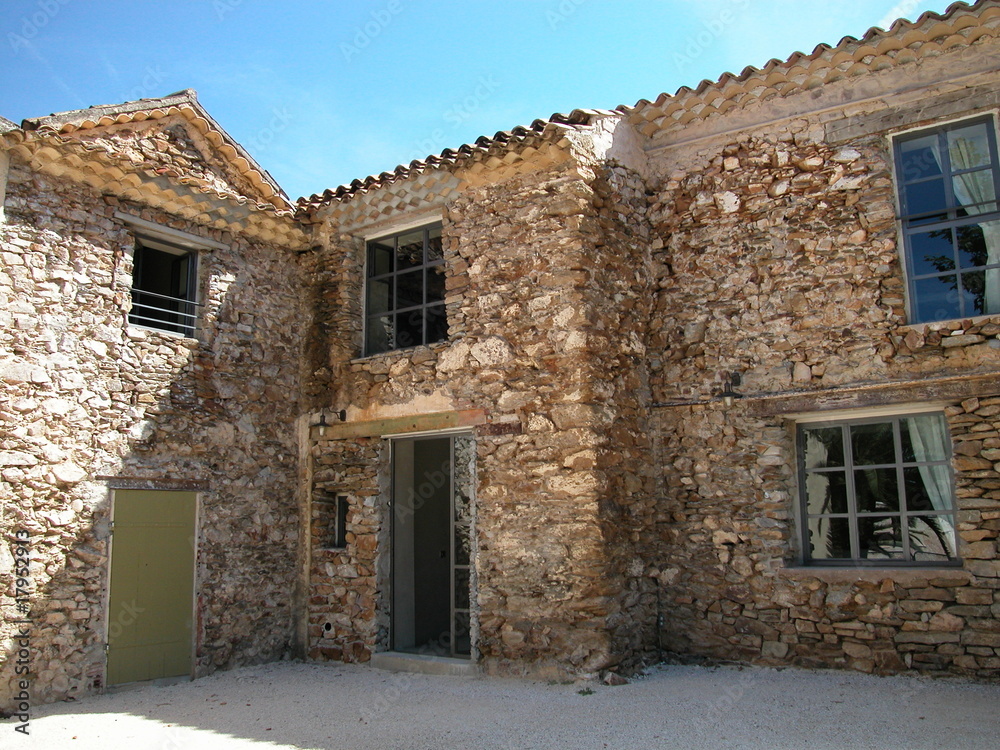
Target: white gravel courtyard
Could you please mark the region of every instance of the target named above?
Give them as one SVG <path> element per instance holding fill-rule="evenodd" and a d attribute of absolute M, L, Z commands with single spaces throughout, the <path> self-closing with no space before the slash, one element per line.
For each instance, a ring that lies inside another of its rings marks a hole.
<path fill-rule="evenodd" d="M 806 748 L 810 750 L 858 748 L 977 748 L 1000 748 L 1000 685 L 903 677 L 881 678 L 854 673 L 724 667 L 662 666 L 623 686 L 612 687 L 597 683 L 553 684 L 506 679 L 433 676 L 391 673 L 363 666 L 282 663 L 218 673 L 197 681 L 169 686 L 147 686 L 33 709 L 27 737 L 14 731 L 14 720 L 0 721 L 0 748 L 24 750 L 213 748 L 219 750 L 267 748 L 372 749 L 672 748 Z"/>

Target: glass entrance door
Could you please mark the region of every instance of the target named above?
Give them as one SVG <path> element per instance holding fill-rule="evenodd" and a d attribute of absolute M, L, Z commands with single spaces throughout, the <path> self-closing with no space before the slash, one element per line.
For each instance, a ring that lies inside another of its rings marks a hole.
<path fill-rule="evenodd" d="M 392 563 L 392 646 L 393 650 L 441 656 L 468 657 L 471 651 L 470 593 L 472 585 L 471 539 L 473 520 L 472 485 L 473 440 L 466 436 L 397 439 L 393 442 Z"/>

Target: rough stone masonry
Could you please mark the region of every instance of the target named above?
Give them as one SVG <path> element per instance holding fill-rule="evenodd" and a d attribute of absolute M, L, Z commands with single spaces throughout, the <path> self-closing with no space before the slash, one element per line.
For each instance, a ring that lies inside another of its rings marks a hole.
<path fill-rule="evenodd" d="M 289 657 L 365 662 L 391 646 L 392 435 L 456 433 L 471 437 L 472 570 L 472 660 L 483 672 L 563 679 L 631 670 L 671 653 L 766 664 L 995 677 L 1000 673 L 1000 316 L 991 314 L 914 324 L 901 229 L 892 140 L 911 130 L 978 117 L 995 129 L 1000 97 L 1000 3 L 981 0 L 719 80 L 614 111 L 576 110 L 290 204 L 265 173 L 205 112 L 192 92 L 2 125 L 4 205 L 0 278 L 0 475 L 3 481 L 0 703 L 9 708 L 16 693 L 19 620 L 29 621 L 32 701 L 55 700 L 103 688 L 112 616 L 107 608 L 114 492 L 129 488 L 198 492 L 191 674 Z M 796 429 L 805 419 L 905 414 L 934 408 L 947 422 L 959 544 L 953 565 L 810 565 L 805 553 Z M 440 341 L 365 356 L 367 240 L 431 224 L 441 227 L 447 336 Z M 147 237 L 196 249 L 198 313 L 192 336 L 130 322 L 137 242 Z M 341 496 L 346 501 L 342 548 L 323 536 Z M 718 396 L 734 372 L 742 378 L 732 406 Z M 28 548 L 30 576 L 16 575 L 14 559 Z"/>

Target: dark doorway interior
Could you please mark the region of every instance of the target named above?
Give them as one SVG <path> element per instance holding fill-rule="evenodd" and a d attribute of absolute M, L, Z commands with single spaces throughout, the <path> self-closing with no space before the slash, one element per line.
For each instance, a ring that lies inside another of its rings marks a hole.
<path fill-rule="evenodd" d="M 456 439 L 471 443 L 471 438 L 432 437 L 396 440 L 393 444 L 392 644 L 394 650 L 432 655 L 468 657 L 470 652 L 469 621 L 469 558 L 470 507 L 467 490 L 456 485 L 455 458 Z"/>

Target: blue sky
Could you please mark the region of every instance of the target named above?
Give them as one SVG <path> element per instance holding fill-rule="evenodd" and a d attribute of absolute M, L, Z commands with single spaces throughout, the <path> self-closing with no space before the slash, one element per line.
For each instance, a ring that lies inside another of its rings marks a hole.
<path fill-rule="evenodd" d="M 0 114 L 14 121 L 94 105 L 163 95 L 193 87 L 212 116 L 270 172 L 293 198 L 314 193 L 538 118 L 580 107 L 613 108 L 744 68 L 853 36 L 901 16 L 913 19 L 925 10 L 942 12 L 949 3 L 936 0 L 659 0 L 507 0 L 503 2 L 426 0 L 276 1 L 266 0 L 3 0 L 0 6 Z"/>

